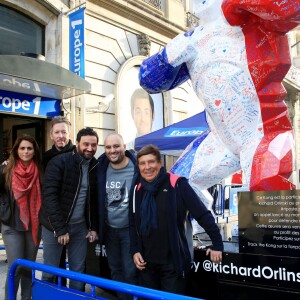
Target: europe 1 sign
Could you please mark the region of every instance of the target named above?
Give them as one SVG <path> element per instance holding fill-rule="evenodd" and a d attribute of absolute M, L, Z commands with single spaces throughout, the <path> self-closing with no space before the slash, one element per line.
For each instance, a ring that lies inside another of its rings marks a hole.
<path fill-rule="evenodd" d="M 16 113 L 29 116 L 46 117 L 53 117 L 60 114 L 60 100 L 41 97 L 33 95 L 22 94 L 4 91 L 0 91 L 0 112 L 12 113 Z"/>

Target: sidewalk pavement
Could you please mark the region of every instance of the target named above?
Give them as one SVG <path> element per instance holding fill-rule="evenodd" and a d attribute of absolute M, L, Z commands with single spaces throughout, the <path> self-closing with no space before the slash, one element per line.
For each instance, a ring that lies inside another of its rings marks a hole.
<path fill-rule="evenodd" d="M 7 273 L 7 271 L 6 254 L 4 248 L 2 251 L 2 247 L 4 246 L 1 233 L 0 234 L 0 248 L 1 246 L 0 253 L 0 300 L 4 299 L 5 291 L 5 285 Z M 111 294 L 99 288 L 96 289 L 97 295 L 109 300 L 116 300 L 117 298 Z M 38 252 L 36 262 L 43 263 L 43 250 L 39 248 Z M 41 277 L 41 273 L 40 271 L 36 271 L 36 277 L 40 279 Z M 18 293 L 16 300 L 20 300 L 20 287 Z M 89 286 L 87 286 L 85 291 L 89 291 Z"/>

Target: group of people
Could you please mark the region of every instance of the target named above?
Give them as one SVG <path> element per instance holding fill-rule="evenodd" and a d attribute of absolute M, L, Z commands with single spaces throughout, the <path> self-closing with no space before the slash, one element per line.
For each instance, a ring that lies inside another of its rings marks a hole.
<path fill-rule="evenodd" d="M 2 221 L 2 234 L 5 245 L 9 269 L 17 257 L 35 261 L 41 238 L 43 242 L 43 258 L 45 264 L 58 267 L 64 262 L 64 249 L 66 248 L 70 270 L 84 273 L 88 242 L 96 242 L 105 245 L 109 268 L 113 280 L 175 293 L 185 294 L 186 279 L 191 267 L 193 253 L 189 246 L 192 236 L 187 236 L 187 227 L 191 227 L 191 216 L 206 230 L 212 241 L 212 246 L 206 251 L 213 263 L 221 263 L 222 259 L 223 244 L 219 229 L 211 213 L 200 200 L 185 178 L 167 172 L 163 165 L 162 157 L 158 148 L 153 145 L 147 145 L 136 154 L 127 150 L 121 135 L 112 132 L 104 140 L 104 153 L 97 159 L 95 158 L 98 142 L 97 132 L 90 128 L 83 128 L 77 134 L 75 147 L 69 138 L 70 122 L 61 116 L 52 119 L 50 136 L 54 143 L 52 148 L 42 155 L 34 138 L 27 136 L 20 137 L 16 140 L 7 163 L 1 166 L 1 201 L 8 200 L 11 210 L 10 220 Z M 16 276 L 16 290 L 21 283 L 21 300 L 31 299 L 31 272 L 24 268 L 19 267 Z M 84 283 L 70 279 L 69 288 L 83 291 L 85 287 Z M 55 275 L 43 272 L 42 280 L 55 282 Z M 118 293 L 118 299 L 130 299 L 129 295 Z M 4 298 L 7 299 L 7 284 Z"/>

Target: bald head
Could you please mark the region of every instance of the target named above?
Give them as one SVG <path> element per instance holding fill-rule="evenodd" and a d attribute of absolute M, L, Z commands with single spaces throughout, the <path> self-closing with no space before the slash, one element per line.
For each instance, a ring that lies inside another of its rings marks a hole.
<path fill-rule="evenodd" d="M 116 133 L 111 133 L 105 138 L 104 143 L 105 153 L 107 157 L 115 169 L 116 168 L 122 168 L 127 164 L 128 160 L 126 156 L 125 155 L 126 146 L 124 144 L 123 138 L 120 134 Z"/>
<path fill-rule="evenodd" d="M 124 141 L 122 136 L 120 134 L 116 133 L 111 133 L 107 135 L 104 141 L 104 146 L 105 146 L 107 142 L 113 139 L 114 140 L 119 140 L 120 143 L 124 145 Z"/>

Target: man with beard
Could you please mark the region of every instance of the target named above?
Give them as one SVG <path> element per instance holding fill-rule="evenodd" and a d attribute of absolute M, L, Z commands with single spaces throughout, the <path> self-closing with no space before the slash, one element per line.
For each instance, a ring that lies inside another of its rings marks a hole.
<path fill-rule="evenodd" d="M 133 190 L 134 177 L 137 176 L 136 159 L 131 152 L 126 150 L 122 136 L 116 133 L 112 133 L 105 138 L 104 145 L 105 153 L 98 158 L 99 164 L 97 169 L 98 187 L 99 229 L 99 243 L 105 245 L 108 262 L 111 272 L 112 279 L 118 281 L 138 285 L 137 276 L 137 271 L 129 251 L 130 247 L 129 226 L 129 200 Z M 129 299 L 127 295 L 118 293 L 118 299 Z"/>
<path fill-rule="evenodd" d="M 43 253 L 44 263 L 58 268 L 63 247 L 67 247 L 69 266 L 70 270 L 83 273 L 85 268 L 85 262 L 87 250 L 87 239 L 92 243 L 97 237 L 97 206 L 96 199 L 97 195 L 96 180 L 96 167 L 98 163 L 94 156 L 96 152 L 98 143 L 98 135 L 92 128 L 86 128 L 80 130 L 77 135 L 76 142 L 76 147 L 73 151 L 59 155 L 49 161 L 45 173 L 43 188 L 43 193 L 42 204 L 39 217 L 42 225 Z M 78 281 L 70 280 L 69 288 L 80 290 L 84 290 L 84 283 Z M 55 283 L 55 276 L 44 272 L 41 279 Z"/>

